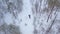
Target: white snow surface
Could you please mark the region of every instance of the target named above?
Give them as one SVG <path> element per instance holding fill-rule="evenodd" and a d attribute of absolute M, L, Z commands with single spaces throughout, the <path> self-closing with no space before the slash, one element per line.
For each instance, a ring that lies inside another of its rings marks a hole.
<path fill-rule="evenodd" d="M 24 34 L 33 34 L 33 17 L 32 13 L 31 8 L 30 0 L 23 0 L 23 5 L 24 3 L 23 8 L 23 10 L 21 14 L 19 14 L 18 18 L 23 20 L 22 21 L 20 24 L 21 32 Z M 31 15 L 31 18 L 29 20 L 29 16 L 27 15 Z M 27 26 L 24 25 L 27 24 Z"/>
<path fill-rule="evenodd" d="M 22 34 L 33 34 L 34 27 L 33 26 L 33 16 L 31 8 L 32 7 L 30 3 L 30 0 L 23 0 L 23 7 L 22 12 L 18 14 L 17 19 L 14 19 L 13 15 L 8 12 L 5 14 L 4 15 L 4 19 L 5 23 L 9 24 L 7 25 L 11 24 L 14 24 L 19 26 L 20 28 L 20 32 L 21 30 Z M 32 18 L 29 18 L 29 14 L 30 16 Z"/>
<path fill-rule="evenodd" d="M 32 0 L 23 0 L 23 7 L 22 12 L 18 14 L 17 19 L 14 19 L 13 15 L 8 12 L 9 13 L 4 14 L 4 21 L 8 24 L 14 24 L 15 23 L 16 26 L 17 24 L 20 28 L 20 32 L 21 30 L 22 34 L 33 34 L 34 28 L 33 22 L 34 20 L 34 15 L 32 13 L 32 8 L 31 10 L 32 6 L 30 1 Z M 35 16 L 36 18 L 36 23 L 35 21 L 36 25 L 36 29 L 40 32 L 37 33 L 42 34 L 45 32 L 45 29 L 46 31 L 50 25 L 51 21 L 52 20 L 53 20 L 55 16 L 53 12 L 51 19 L 49 19 L 49 22 L 46 22 L 48 17 L 49 16 L 45 13 L 41 13 L 41 15 L 39 15 L 39 14 Z M 45 0 L 42 1 L 41 9 L 45 8 Z M 60 12 L 57 12 L 57 18 L 55 19 L 60 20 Z M 53 25 L 52 29 L 53 28 L 55 28 L 56 25 Z M 29 18 L 29 14 L 30 16 L 32 18 Z M 43 29 L 44 29 L 44 31 L 42 31 Z M 55 30 L 57 29 L 54 29 L 54 31 Z M 1 33 L 3 34 L 2 31 Z M 39 25 L 38 23 L 39 21 Z M 0 19 L 0 21 L 1 21 L 1 20 Z M 15 21 L 16 22 L 14 22 L 14 21 Z M 1 24 L 1 23 L 0 22 L 0 24 Z"/>

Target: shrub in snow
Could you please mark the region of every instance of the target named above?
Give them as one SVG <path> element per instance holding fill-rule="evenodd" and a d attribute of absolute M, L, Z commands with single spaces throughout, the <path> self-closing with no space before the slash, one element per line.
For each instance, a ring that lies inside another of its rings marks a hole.
<path fill-rule="evenodd" d="M 59 0 L 48 0 L 48 6 L 49 8 L 53 8 L 55 6 L 56 7 L 60 7 L 60 3 Z"/>
<path fill-rule="evenodd" d="M 18 26 L 12 24 L 8 25 L 5 23 L 4 24 L 0 26 L 0 31 L 5 32 L 3 33 L 5 34 L 21 34 Z M 1 33 L 2 32 L 0 32 L 0 33 Z"/>

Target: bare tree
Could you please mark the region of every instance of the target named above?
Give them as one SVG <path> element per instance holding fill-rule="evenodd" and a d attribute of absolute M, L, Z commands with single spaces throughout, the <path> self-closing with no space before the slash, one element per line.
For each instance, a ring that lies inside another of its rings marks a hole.
<path fill-rule="evenodd" d="M 46 31 L 46 33 L 44 34 L 48 34 L 52 27 L 55 22 L 57 15 L 58 14 L 56 14 L 54 19 L 50 22 L 53 22 L 51 24 Z"/>
<path fill-rule="evenodd" d="M 48 16 L 47 21 L 48 23 L 49 18 L 53 12 L 54 7 L 59 8 L 60 6 L 60 2 L 57 1 L 59 0 L 47 0 L 48 4 L 48 9 L 49 7 L 51 11 L 50 12 Z"/>

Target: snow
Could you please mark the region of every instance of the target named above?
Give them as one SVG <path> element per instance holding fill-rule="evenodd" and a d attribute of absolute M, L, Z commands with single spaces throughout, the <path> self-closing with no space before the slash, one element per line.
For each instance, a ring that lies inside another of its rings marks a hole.
<path fill-rule="evenodd" d="M 42 11 L 43 9 L 47 7 L 47 5 L 46 5 L 46 0 L 42 0 L 41 9 L 42 9 L 41 11 L 42 13 L 41 14 L 39 13 L 37 14 L 37 13 L 33 14 L 32 12 L 34 11 L 32 11 L 32 7 L 33 7 L 36 1 L 36 0 L 32 0 L 33 6 L 32 6 L 31 2 L 30 2 L 31 0 L 23 0 L 23 8 L 22 10 L 21 13 L 18 13 L 18 15 L 16 19 L 14 18 L 13 14 L 10 13 L 8 12 L 6 14 L 4 14 L 4 19 L 0 19 L 0 21 L 1 23 L 0 24 L 2 24 L 2 23 L 4 21 L 5 23 L 7 23 L 7 24 L 14 24 L 15 23 L 15 25 L 18 25 L 20 27 L 20 30 L 22 32 L 22 34 L 33 34 L 33 31 L 34 31 L 34 25 L 33 25 L 34 17 L 37 18 L 35 19 L 36 21 L 34 23 L 36 27 L 35 27 L 37 30 L 39 34 L 42 34 L 42 33 L 45 34 L 45 31 L 48 29 L 49 26 L 51 25 L 52 22 L 51 21 L 53 21 L 55 17 L 56 14 L 54 14 L 55 12 L 56 11 L 57 14 L 57 18 L 56 18 L 57 20 L 56 20 L 56 23 L 53 25 L 52 29 L 54 29 L 54 31 L 57 31 L 56 27 L 58 27 L 58 24 L 59 24 L 58 22 L 60 22 L 60 21 L 57 21 L 60 20 L 60 12 L 57 11 L 55 9 L 51 15 L 51 17 L 49 18 L 49 21 L 47 22 L 48 15 L 47 15 L 48 13 Z M 18 10 L 14 10 L 14 13 L 16 13 Z M 12 0 L 9 1 L 14 2 L 14 0 L 13 1 Z M 30 18 L 29 18 L 29 15 L 30 15 Z M 4 33 L 1 32 L 2 34 Z M 35 9 L 35 7 L 34 8 Z M 38 2 L 38 1 L 37 1 Z M 7 6 L 6 6 L 7 7 Z M 60 11 L 60 10 L 59 11 Z M 57 24 L 56 24 L 57 23 Z M 1 25 L 0 25 L 1 26 Z M 60 26 L 60 25 L 59 25 Z"/>
<path fill-rule="evenodd" d="M 8 12 L 9 13 L 4 14 L 4 19 L 5 23 L 10 24 L 14 23 L 13 22 L 12 16 L 14 16 Z"/>
<path fill-rule="evenodd" d="M 30 0 L 23 0 L 23 10 L 21 14 L 19 14 L 18 18 L 23 20 L 22 21 L 20 24 L 20 27 L 22 34 L 33 34 L 33 17 L 32 13 L 31 8 Z M 31 15 L 31 19 L 30 20 L 28 15 Z M 28 26 L 25 25 L 26 23 L 27 25 Z"/>
<path fill-rule="evenodd" d="M 33 25 L 33 17 L 31 7 L 32 7 L 30 3 L 30 0 L 23 0 L 23 7 L 22 12 L 18 14 L 17 19 L 16 19 L 12 16 L 14 15 L 8 12 L 5 14 L 4 15 L 4 19 L 5 23 L 9 24 L 7 25 L 11 24 L 14 24 L 14 22 L 16 26 L 17 24 L 20 28 L 20 32 L 21 30 L 22 34 L 33 34 L 33 28 L 34 30 Z M 31 17 L 30 19 L 28 15 L 32 16 Z M 13 11 L 16 12 L 16 10 Z"/>
<path fill-rule="evenodd" d="M 60 12 L 57 12 L 57 18 L 56 19 L 60 20 Z"/>

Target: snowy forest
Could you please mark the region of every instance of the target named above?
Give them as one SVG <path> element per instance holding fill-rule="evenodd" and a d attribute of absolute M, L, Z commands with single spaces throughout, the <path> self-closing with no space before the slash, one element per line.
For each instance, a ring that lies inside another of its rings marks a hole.
<path fill-rule="evenodd" d="M 60 0 L 0 0 L 0 34 L 60 34 Z"/>

